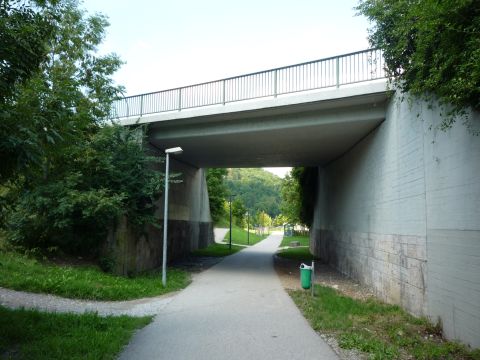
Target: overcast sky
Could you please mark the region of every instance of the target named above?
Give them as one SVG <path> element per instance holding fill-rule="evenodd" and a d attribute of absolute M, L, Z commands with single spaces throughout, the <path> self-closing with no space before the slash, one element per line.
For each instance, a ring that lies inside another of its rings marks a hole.
<path fill-rule="evenodd" d="M 100 12 L 108 16 L 110 23 L 105 41 L 99 50 L 103 53 L 116 52 L 126 63 L 114 77 L 117 83 L 125 86 L 128 95 L 151 92 L 283 66 L 361 50 L 368 48 L 367 33 L 368 22 L 363 16 L 356 16 L 355 7 L 359 1 L 345 0 L 245 0 L 240 1 L 218 0 L 135 0 L 84 0 L 84 6 L 89 13 Z"/>

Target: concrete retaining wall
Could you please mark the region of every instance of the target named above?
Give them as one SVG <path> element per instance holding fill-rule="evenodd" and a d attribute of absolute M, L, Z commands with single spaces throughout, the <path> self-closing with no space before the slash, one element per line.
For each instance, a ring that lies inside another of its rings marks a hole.
<path fill-rule="evenodd" d="M 372 287 L 379 297 L 389 302 L 399 304 L 416 315 L 427 315 L 434 321 L 441 320 L 447 337 L 461 340 L 477 348 L 480 344 L 480 137 L 471 135 L 460 123 L 446 133 L 433 130 L 440 120 L 439 109 L 429 109 L 425 104 L 401 102 L 394 97 L 387 108 L 386 119 L 381 125 L 341 157 L 319 170 L 319 189 L 311 235 L 312 252 L 345 273 Z M 474 122 L 479 129 L 479 115 L 474 113 Z"/>

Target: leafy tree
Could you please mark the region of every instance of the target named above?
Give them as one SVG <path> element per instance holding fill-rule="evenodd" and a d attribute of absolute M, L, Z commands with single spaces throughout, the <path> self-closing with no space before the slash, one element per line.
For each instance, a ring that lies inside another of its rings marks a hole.
<path fill-rule="evenodd" d="M 291 170 L 290 175 L 286 178 L 282 192 L 282 196 L 284 193 L 284 211 L 289 214 L 289 221 L 302 224 L 307 226 L 311 226 L 313 219 L 314 210 L 318 184 L 318 169 L 315 167 L 296 167 Z M 287 201 L 293 202 L 288 205 Z"/>
<path fill-rule="evenodd" d="M 10 77 L 18 79 L 1 83 L 10 89 L 9 94 L 0 105 L 1 116 L 0 127 L 0 156 L 2 165 L 0 171 L 0 182 L 4 183 L 20 179 L 37 179 L 40 173 L 45 177 L 55 165 L 56 158 L 66 147 L 82 138 L 84 133 L 94 131 L 107 115 L 112 101 L 119 89 L 114 87 L 110 76 L 120 67 L 121 63 L 116 55 L 95 56 L 96 48 L 103 39 L 108 23 L 103 15 L 87 16 L 77 6 L 77 2 L 73 0 L 60 0 L 49 2 L 39 2 L 27 1 L 26 10 L 7 10 L 7 18 L 13 18 L 15 13 L 26 12 L 36 21 L 31 24 L 28 17 L 17 19 L 20 25 L 15 27 L 4 25 L 8 31 L 6 36 L 0 36 L 1 47 L 6 46 L 5 59 L 0 59 L 3 64 L 8 64 L 10 58 L 23 55 L 18 54 L 33 43 L 32 59 L 25 64 L 7 66 L 7 73 L 15 73 Z M 35 36 L 17 48 L 9 45 L 9 37 L 19 35 L 21 39 L 25 32 L 24 28 L 30 29 Z M 24 73 L 22 66 L 33 66 L 25 75 L 13 76 Z M 47 26 L 37 18 L 48 19 Z M 45 32 L 49 36 L 39 39 Z M 43 27 L 47 27 L 48 31 L 42 31 Z"/>
<path fill-rule="evenodd" d="M 279 215 L 273 219 L 273 226 L 282 226 L 284 224 L 289 222 L 288 218 L 285 215 L 281 214 Z"/>
<path fill-rule="evenodd" d="M 13 95 L 2 104 L 2 111 L 5 121 L 1 126 L 2 136 L 0 150 L 2 169 L 1 182 L 9 186 L 9 190 L 1 192 L 9 197 L 11 207 L 7 217 L 8 239 L 19 244 L 34 247 L 57 246 L 71 253 L 96 253 L 108 231 L 119 216 L 124 216 L 140 230 L 144 224 L 154 222 L 155 201 L 162 190 L 162 177 L 151 164 L 159 160 L 145 154 L 142 135 L 145 129 L 127 129 L 116 126 L 105 126 L 104 121 L 108 114 L 111 103 L 120 89 L 113 86 L 111 76 L 122 64 L 116 55 L 96 56 L 96 48 L 103 38 L 107 21 L 102 15 L 86 16 L 75 0 L 61 0 L 43 3 L 34 9 L 52 25 L 52 36 L 43 39 L 48 55 L 39 63 L 38 70 L 14 85 Z M 10 170 L 5 172 L 3 164 L 9 164 Z M 15 155 L 12 159 L 8 158 L 9 154 Z"/>
<path fill-rule="evenodd" d="M 451 127 L 457 115 L 466 115 L 469 108 L 480 111 L 480 2 L 476 0 L 449 0 L 445 1 L 427 0 L 416 1 L 408 0 L 362 0 L 357 8 L 361 14 L 366 15 L 374 24 L 370 30 L 369 39 L 372 46 L 383 49 L 388 75 L 393 79 L 395 86 L 403 92 L 429 100 L 438 99 L 444 110 L 444 114 L 441 128 L 445 130 Z M 473 124 L 465 117 L 468 127 Z"/>
<path fill-rule="evenodd" d="M 263 228 L 271 226 L 273 222 L 272 218 L 266 213 L 266 212 L 262 211 L 258 213 L 255 218 L 256 222 L 259 226 Z"/>
<path fill-rule="evenodd" d="M 287 222 L 294 224 L 300 223 L 300 215 L 302 206 L 301 197 L 301 191 L 299 182 L 297 177 L 293 176 L 294 169 L 292 169 L 290 173 L 286 175 L 284 179 L 282 180 L 281 193 L 282 198 L 281 207 L 282 214 L 285 216 Z"/>
<path fill-rule="evenodd" d="M 224 180 L 227 174 L 227 169 L 216 168 L 212 168 L 207 170 L 207 175 L 206 177 L 209 197 L 210 209 L 211 215 L 214 222 L 218 222 L 226 213 L 224 207 L 224 203 L 227 196 L 227 189 Z"/>
<path fill-rule="evenodd" d="M 72 146 L 62 155 L 64 163 L 63 168 L 55 168 L 47 179 L 37 181 L 35 187 L 19 190 L 18 200 L 13 211 L 8 216 L 8 238 L 15 243 L 29 247 L 47 247 L 56 246 L 69 253 L 95 254 L 105 239 L 108 231 L 119 216 L 124 215 L 140 230 L 145 223 L 154 223 L 154 202 L 161 193 L 163 181 L 161 176 L 152 168 L 151 164 L 160 160 L 146 155 L 137 131 L 118 126 L 107 126 L 91 135 L 87 139 Z"/>
<path fill-rule="evenodd" d="M 234 218 L 235 222 L 236 225 L 242 227 L 246 224 L 245 219 L 247 209 L 245 207 L 243 203 L 240 198 L 235 198 L 232 203 L 232 217 Z"/>
<path fill-rule="evenodd" d="M 37 152 L 35 140 L 30 131 L 29 122 L 22 118 L 18 118 L 13 110 L 18 94 L 18 88 L 40 70 L 40 64 L 46 60 L 48 51 L 47 41 L 53 37 L 53 27 L 48 18 L 43 16 L 37 9 L 43 9 L 42 5 L 35 2 L 26 3 L 17 1 L 0 0 L 0 161 L 0 184 L 10 179 L 16 171 L 18 166 L 23 164 Z"/>

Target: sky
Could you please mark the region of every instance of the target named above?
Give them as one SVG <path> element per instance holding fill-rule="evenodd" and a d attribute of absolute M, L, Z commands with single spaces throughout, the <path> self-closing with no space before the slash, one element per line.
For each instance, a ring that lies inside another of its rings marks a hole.
<path fill-rule="evenodd" d="M 125 63 L 113 78 L 117 83 L 125 87 L 127 96 L 162 90 L 239 75 L 361 50 L 368 49 L 367 32 L 369 24 L 366 18 L 356 15 L 357 0 L 244 0 L 240 1 L 226 0 L 135 0 L 84 0 L 83 7 L 91 14 L 99 12 L 107 16 L 110 23 L 105 40 L 99 49 L 102 54 L 115 52 Z M 286 171 L 279 170 L 279 176 Z"/>

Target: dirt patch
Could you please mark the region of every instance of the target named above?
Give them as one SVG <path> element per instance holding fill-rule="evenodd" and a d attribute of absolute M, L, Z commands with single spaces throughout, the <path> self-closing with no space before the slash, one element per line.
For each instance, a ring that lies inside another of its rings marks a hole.
<path fill-rule="evenodd" d="M 199 256 L 188 255 L 180 259 L 173 261 L 171 265 L 176 268 L 184 270 L 194 274 L 197 274 L 215 265 L 224 259 L 224 257 Z"/>
<path fill-rule="evenodd" d="M 364 300 L 375 297 L 374 293 L 368 288 L 351 279 L 325 264 L 320 263 L 320 261 L 315 261 L 315 283 L 333 288 L 345 295 L 355 299 Z M 300 261 L 282 258 L 275 255 L 274 260 L 275 269 L 285 289 L 292 290 L 297 290 L 301 289 L 300 280 L 300 272 L 299 268 L 302 262 Z M 308 262 L 305 264 L 309 265 L 312 263 Z"/>

